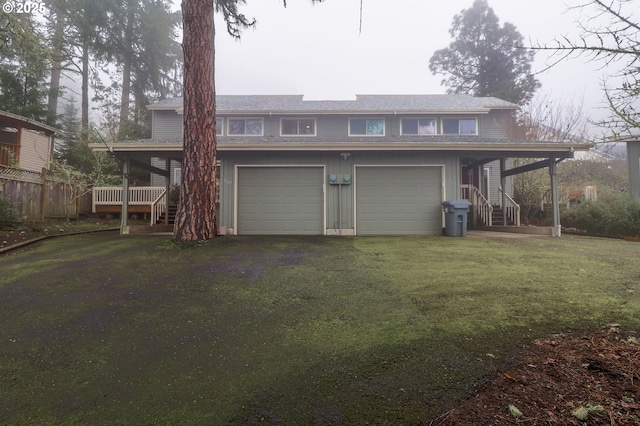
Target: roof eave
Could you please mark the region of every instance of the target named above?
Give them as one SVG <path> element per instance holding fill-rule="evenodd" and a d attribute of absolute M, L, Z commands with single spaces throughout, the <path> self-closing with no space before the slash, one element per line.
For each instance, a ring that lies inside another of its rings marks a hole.
<path fill-rule="evenodd" d="M 524 144 L 518 143 L 467 143 L 461 142 L 439 143 L 347 143 L 343 142 L 333 143 L 310 143 L 306 142 L 297 143 L 293 142 L 283 143 L 231 143 L 219 142 L 216 148 L 220 151 L 330 151 L 347 149 L 358 151 L 481 151 L 501 151 L 546 152 L 552 151 L 561 152 L 587 151 L 592 146 L 583 144 L 533 143 Z M 145 143 L 128 143 L 124 144 L 113 144 L 108 147 L 102 144 L 90 144 L 90 148 L 95 151 L 108 152 L 139 152 L 172 151 L 179 152 L 183 151 L 183 143 L 163 143 L 159 144 Z"/>

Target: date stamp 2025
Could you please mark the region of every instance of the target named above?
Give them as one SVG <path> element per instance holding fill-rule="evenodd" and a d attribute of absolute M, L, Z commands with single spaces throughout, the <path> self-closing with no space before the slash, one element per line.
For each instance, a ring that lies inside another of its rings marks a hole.
<path fill-rule="evenodd" d="M 4 1 L 0 0 L 0 4 L 2 9 L 2 12 L 6 13 L 29 14 L 37 13 L 44 14 L 46 11 L 45 3 L 41 1 L 24 1 L 16 0 L 18 1 L 8 0 Z"/>

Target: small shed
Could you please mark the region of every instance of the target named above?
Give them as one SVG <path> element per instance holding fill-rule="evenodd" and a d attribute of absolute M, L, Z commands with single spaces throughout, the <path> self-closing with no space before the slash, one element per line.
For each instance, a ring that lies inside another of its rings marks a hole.
<path fill-rule="evenodd" d="M 54 143 L 53 139 L 56 129 L 47 125 L 28 118 L 0 110 L 0 165 L 36 172 L 41 172 L 43 168 L 46 168 L 52 157 Z"/>

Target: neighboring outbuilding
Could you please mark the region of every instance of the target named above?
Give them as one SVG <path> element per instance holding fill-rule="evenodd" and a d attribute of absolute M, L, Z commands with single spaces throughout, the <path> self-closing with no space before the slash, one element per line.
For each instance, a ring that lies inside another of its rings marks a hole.
<path fill-rule="evenodd" d="M 53 152 L 54 136 L 56 129 L 28 118 L 13 114 L 8 112 L 0 111 L 0 166 L 12 167 L 35 172 L 41 172 L 43 168 L 48 168 Z"/>
<path fill-rule="evenodd" d="M 519 224 L 519 208 L 511 198 L 511 175 L 548 166 L 557 203 L 556 167 L 558 162 L 571 157 L 576 150 L 589 150 L 590 144 L 523 140 L 518 137 L 514 118 L 517 105 L 493 97 L 479 98 L 463 95 L 358 95 L 354 100 L 306 101 L 302 95 L 257 96 L 217 96 L 216 107 L 219 172 L 219 230 L 228 234 L 399 235 L 441 235 L 444 224 L 442 201 L 467 199 L 472 205 L 472 224 L 476 227 Z M 144 158 L 152 157 L 152 184 L 168 188 L 180 182 L 183 145 L 182 97 L 160 101 L 148 107 L 153 113 L 152 139 L 121 141 L 108 148 L 125 162 L 125 175 L 132 162 L 139 166 Z M 512 158 L 536 158 L 533 164 L 513 169 L 509 168 Z M 556 210 L 552 234 L 559 235 L 559 214 Z M 93 149 L 106 150 L 106 146 L 94 145 Z"/>

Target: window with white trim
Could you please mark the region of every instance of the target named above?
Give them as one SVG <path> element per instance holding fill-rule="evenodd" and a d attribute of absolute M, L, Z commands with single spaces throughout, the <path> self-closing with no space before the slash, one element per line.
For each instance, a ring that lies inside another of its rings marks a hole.
<path fill-rule="evenodd" d="M 227 135 L 232 136 L 240 135 L 261 136 L 263 135 L 263 122 L 262 118 L 228 118 L 227 121 Z"/>
<path fill-rule="evenodd" d="M 312 118 L 281 118 L 281 136 L 316 136 L 316 120 Z"/>
<path fill-rule="evenodd" d="M 385 123 L 384 119 L 377 119 L 351 118 L 349 121 L 349 136 L 384 136 L 385 132 Z"/>
<path fill-rule="evenodd" d="M 215 124 L 216 126 L 216 135 L 222 135 L 223 133 L 223 119 L 221 118 L 216 118 Z"/>
<path fill-rule="evenodd" d="M 442 118 L 442 134 L 449 134 L 472 135 L 477 135 L 477 120 L 475 119 Z"/>
<path fill-rule="evenodd" d="M 401 135 L 432 135 L 436 134 L 436 120 L 433 118 L 424 119 L 412 118 L 403 118 L 401 121 Z"/>

